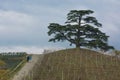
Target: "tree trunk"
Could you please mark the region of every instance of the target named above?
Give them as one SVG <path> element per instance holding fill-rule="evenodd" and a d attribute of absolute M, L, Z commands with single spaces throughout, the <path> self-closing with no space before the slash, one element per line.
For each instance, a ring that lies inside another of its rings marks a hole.
<path fill-rule="evenodd" d="M 76 44 L 76 48 L 80 48 L 80 44 Z"/>
<path fill-rule="evenodd" d="M 79 24 L 77 35 L 77 41 L 76 48 L 80 48 L 80 34 L 81 36 L 80 32 L 81 22 L 82 16 L 79 16 L 79 21 L 78 26 Z"/>

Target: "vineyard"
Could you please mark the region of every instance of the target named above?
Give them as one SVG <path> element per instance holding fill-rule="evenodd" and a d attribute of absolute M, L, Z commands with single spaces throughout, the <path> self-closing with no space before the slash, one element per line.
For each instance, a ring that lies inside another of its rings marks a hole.
<path fill-rule="evenodd" d="M 17 71 L 20 67 L 25 61 L 26 55 L 28 55 L 24 52 L 18 52 L 14 53 L 10 52 L 8 53 L 0 53 L 0 80 L 8 80 L 16 73 L 14 72 L 18 72 Z"/>
<path fill-rule="evenodd" d="M 94 51 L 83 49 L 70 49 L 66 50 L 63 50 L 47 54 L 45 54 L 43 59 L 40 65 L 39 60 L 36 65 L 35 65 L 33 69 L 28 76 L 27 75 L 25 79 L 22 80 L 120 80 L 120 59 L 114 56 L 107 55 L 99 53 Z"/>

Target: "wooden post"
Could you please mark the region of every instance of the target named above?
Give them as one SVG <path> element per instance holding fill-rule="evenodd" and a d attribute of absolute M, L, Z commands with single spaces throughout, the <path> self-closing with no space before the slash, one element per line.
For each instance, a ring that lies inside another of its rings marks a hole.
<path fill-rule="evenodd" d="M 62 80 L 64 80 L 64 76 L 63 71 L 62 69 L 62 75 L 61 73 Z"/>

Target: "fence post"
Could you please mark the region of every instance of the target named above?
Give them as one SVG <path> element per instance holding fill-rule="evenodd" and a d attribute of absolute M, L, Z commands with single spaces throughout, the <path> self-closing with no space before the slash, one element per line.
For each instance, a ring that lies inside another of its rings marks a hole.
<path fill-rule="evenodd" d="M 62 80 L 64 80 L 64 76 L 63 71 L 62 69 Z"/>

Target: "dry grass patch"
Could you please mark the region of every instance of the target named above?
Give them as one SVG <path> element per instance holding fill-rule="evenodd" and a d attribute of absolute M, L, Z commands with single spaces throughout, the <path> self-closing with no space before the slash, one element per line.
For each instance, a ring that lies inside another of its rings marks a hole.
<path fill-rule="evenodd" d="M 101 54 L 97 52 L 85 49 L 69 49 L 67 50 L 63 50 L 55 52 L 49 54 L 45 54 L 44 59 L 42 61 L 41 65 L 37 64 L 36 65 L 34 68 L 34 69 L 31 74 L 32 75 L 31 79 L 36 80 L 120 80 L 120 61 L 119 59 L 112 56 Z"/>

